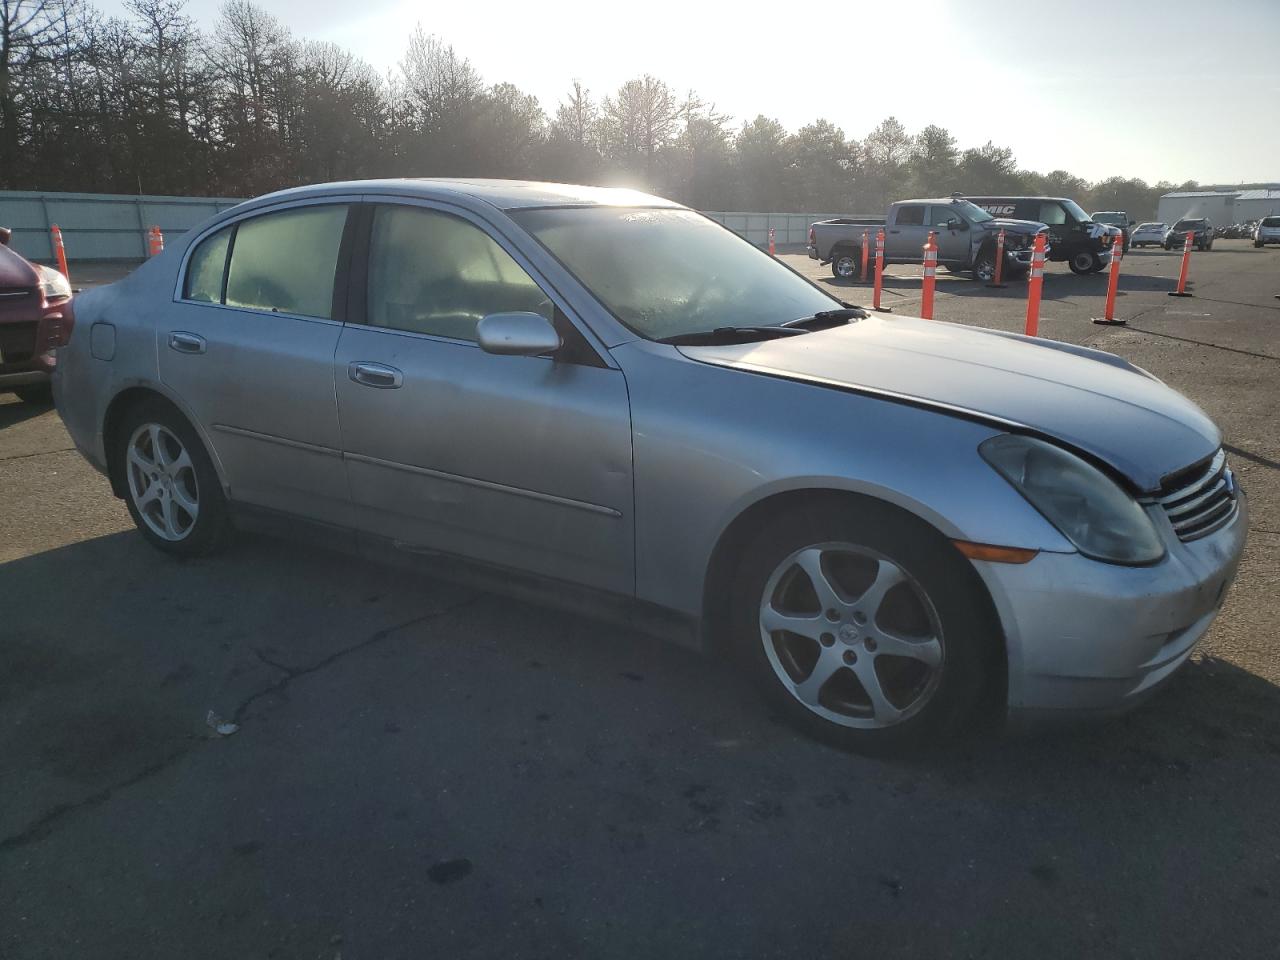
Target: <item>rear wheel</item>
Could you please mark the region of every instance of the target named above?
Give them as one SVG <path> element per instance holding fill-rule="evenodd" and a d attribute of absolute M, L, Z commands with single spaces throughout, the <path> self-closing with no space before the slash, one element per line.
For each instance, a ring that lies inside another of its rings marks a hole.
<path fill-rule="evenodd" d="M 132 410 L 114 433 L 117 446 L 115 461 L 123 472 L 126 504 L 134 521 L 145 538 L 157 548 L 179 556 L 199 556 L 217 551 L 230 531 L 226 502 L 214 467 L 195 430 L 174 408 L 160 401 L 149 401 Z"/>
<path fill-rule="evenodd" d="M 833 275 L 836 279 L 849 280 L 856 278 L 860 268 L 859 251 L 842 250 L 833 255 L 831 266 Z"/>
<path fill-rule="evenodd" d="M 784 514 L 763 528 L 747 548 L 732 584 L 730 627 L 732 640 L 765 696 L 791 722 L 811 735 L 844 748 L 873 752 L 923 745 L 942 739 L 973 711 L 993 673 L 997 646 L 970 570 L 957 552 L 934 531 L 916 522 L 831 501 L 810 509 Z"/>

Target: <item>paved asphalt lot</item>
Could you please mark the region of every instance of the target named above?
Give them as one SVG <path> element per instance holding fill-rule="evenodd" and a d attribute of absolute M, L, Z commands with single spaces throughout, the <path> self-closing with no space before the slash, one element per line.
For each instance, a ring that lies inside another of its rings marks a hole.
<path fill-rule="evenodd" d="M 1252 505 L 1250 542 L 1237 585 L 1201 651 L 1161 696 L 1137 714 L 1103 725 L 1032 738 L 973 737 L 940 756 L 881 762 L 838 753 L 796 736 L 772 719 L 742 681 L 699 656 L 607 625 L 281 542 L 246 537 L 218 558 L 178 564 L 145 546 L 103 480 L 76 455 L 54 412 L 0 400 L 0 956 L 6 958 L 824 957 L 1267 957 L 1280 950 L 1280 659 L 1275 634 L 1280 558 L 1280 252 L 1223 240 L 1193 261 L 1195 299 L 1169 299 L 1177 255 L 1137 250 L 1126 259 L 1119 311 L 1128 329 L 1094 327 L 1106 281 L 1049 268 L 1042 333 L 1119 352 L 1191 395 L 1220 423 Z M 1026 287 L 997 291 L 944 275 L 935 312 L 939 320 L 1020 329 Z M 903 313 L 919 303 L 919 280 L 896 266 L 885 299 Z M 211 709 L 241 726 L 222 738 L 204 724 Z M 788 262 L 834 285 L 824 268 L 790 255 Z M 867 304 L 869 289 L 844 285 L 842 297 Z"/>

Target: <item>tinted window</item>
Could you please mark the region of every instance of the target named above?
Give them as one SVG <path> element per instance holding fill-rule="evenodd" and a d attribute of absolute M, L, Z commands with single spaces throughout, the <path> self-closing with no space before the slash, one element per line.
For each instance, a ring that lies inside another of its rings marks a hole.
<path fill-rule="evenodd" d="M 205 302 L 220 303 L 222 299 L 227 252 L 232 228 L 224 228 L 201 242 L 189 259 L 184 291 L 185 298 Z"/>
<path fill-rule="evenodd" d="M 311 317 L 331 318 L 336 267 L 347 210 L 346 205 L 300 207 L 239 222 L 233 245 L 225 299 L 226 305 L 252 308 Z"/>
<path fill-rule="evenodd" d="M 925 206 L 916 205 L 899 207 L 896 218 L 896 224 L 901 225 L 924 225 Z"/>
<path fill-rule="evenodd" d="M 1061 225 L 1067 223 L 1067 213 L 1061 204 L 1056 201 L 1044 201 L 1040 203 L 1037 220 L 1049 225 Z"/>
<path fill-rule="evenodd" d="M 1276 227 L 1280 227 L 1280 217 L 1266 217 L 1261 220 L 1261 225 L 1269 228 Z"/>
<path fill-rule="evenodd" d="M 1205 225 L 1205 221 L 1200 219 L 1185 219 L 1177 222 L 1173 229 L 1176 231 L 1182 231 L 1203 229 Z"/>
<path fill-rule="evenodd" d="M 458 339 L 475 341 L 477 322 L 487 314 L 526 310 L 553 319 L 554 305 L 526 272 L 486 233 L 462 219 L 436 211 L 408 206 L 379 206 L 375 212 L 370 252 L 368 291 L 368 322 L 372 325 Z"/>

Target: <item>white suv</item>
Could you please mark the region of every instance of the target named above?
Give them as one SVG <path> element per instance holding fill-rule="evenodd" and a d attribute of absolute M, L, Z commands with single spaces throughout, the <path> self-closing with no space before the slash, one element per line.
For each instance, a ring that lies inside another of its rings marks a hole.
<path fill-rule="evenodd" d="M 1280 244 L 1280 216 L 1268 216 L 1261 219 L 1255 229 L 1253 237 L 1253 246 L 1259 248 L 1269 243 L 1275 243 Z"/>

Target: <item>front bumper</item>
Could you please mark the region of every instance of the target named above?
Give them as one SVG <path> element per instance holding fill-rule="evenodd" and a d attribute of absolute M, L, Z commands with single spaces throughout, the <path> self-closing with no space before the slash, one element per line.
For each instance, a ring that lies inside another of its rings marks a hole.
<path fill-rule="evenodd" d="M 974 562 L 989 588 L 1004 629 L 1008 656 L 1008 706 L 1011 718 L 1022 721 L 1124 712 L 1145 700 L 1187 660 L 1212 623 L 1235 576 L 1246 537 L 1249 504 L 1241 492 L 1236 518 L 1212 535 L 1183 544 L 1167 529 L 1168 554 L 1151 567 L 1126 567 L 1093 561 L 1077 553 L 1043 553 L 1025 565 Z M 1153 519 L 1167 527 L 1168 521 L 1160 514 Z"/>

